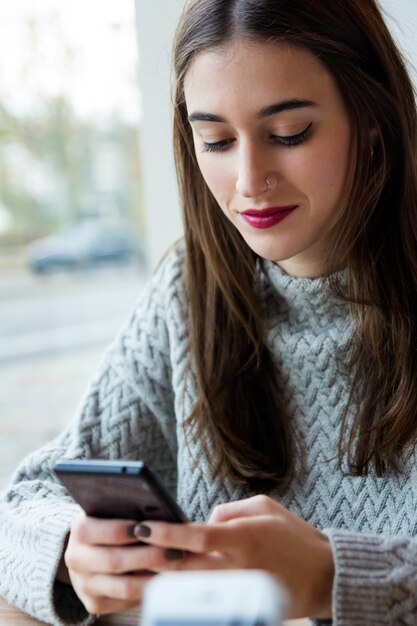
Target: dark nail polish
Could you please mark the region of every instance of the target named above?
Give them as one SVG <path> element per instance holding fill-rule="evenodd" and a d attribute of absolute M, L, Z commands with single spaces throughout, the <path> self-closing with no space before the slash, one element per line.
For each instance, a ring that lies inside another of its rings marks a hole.
<path fill-rule="evenodd" d="M 175 560 L 180 560 L 183 556 L 183 552 L 182 550 L 169 548 L 165 550 L 165 556 L 166 560 L 172 561 Z"/>
<path fill-rule="evenodd" d="M 145 538 L 150 537 L 151 533 L 151 529 L 147 526 L 143 524 L 136 524 L 133 529 L 133 533 L 136 538 L 140 538 L 141 537 Z"/>
<path fill-rule="evenodd" d="M 130 538 L 136 538 L 135 529 L 137 525 L 138 524 L 131 524 L 133 525 L 129 525 L 126 530 L 127 536 Z"/>

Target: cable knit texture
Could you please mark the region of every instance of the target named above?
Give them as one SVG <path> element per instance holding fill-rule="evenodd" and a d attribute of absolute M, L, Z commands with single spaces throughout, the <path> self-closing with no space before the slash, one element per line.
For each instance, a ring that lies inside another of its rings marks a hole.
<path fill-rule="evenodd" d="M 203 457 L 199 441 L 185 443 L 182 423 L 195 401 L 195 384 L 187 369 L 189 349 L 185 316 L 186 299 L 182 282 L 183 251 L 179 249 L 170 254 L 149 283 L 123 329 L 104 356 L 80 406 L 77 417 L 62 435 L 26 459 L 16 471 L 8 491 L 0 496 L 0 591 L 9 601 L 42 620 L 56 625 L 87 624 L 95 620 L 81 605 L 70 586 L 53 582 L 71 520 L 78 508 L 55 478 L 51 469 L 57 458 L 99 458 L 143 459 L 156 469 L 192 520 L 206 520 L 215 504 L 254 495 L 249 491 L 220 480 Z M 271 262 L 264 262 L 260 277 L 264 291 L 269 341 L 280 375 L 283 399 L 294 428 L 297 450 L 293 479 L 287 487 L 272 494 L 280 503 L 328 534 L 333 549 L 336 568 L 333 597 L 333 624 L 338 626 L 387 625 L 415 625 L 417 609 L 417 488 L 415 454 L 410 452 L 407 473 L 379 478 L 372 473 L 365 477 L 347 477 L 339 470 L 336 457 L 341 417 L 348 400 L 348 382 L 344 370 L 351 334 L 347 305 L 332 293 L 325 280 L 292 278 Z"/>

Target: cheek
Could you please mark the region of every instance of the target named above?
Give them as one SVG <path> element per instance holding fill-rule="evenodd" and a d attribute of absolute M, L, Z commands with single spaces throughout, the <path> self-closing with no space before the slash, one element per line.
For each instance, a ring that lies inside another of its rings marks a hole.
<path fill-rule="evenodd" d="M 340 203 L 346 190 L 350 172 L 351 154 L 350 135 L 347 134 L 342 136 L 338 142 L 333 141 L 324 143 L 311 159 L 305 160 L 298 172 L 302 174 L 303 178 L 306 183 L 305 191 L 309 198 L 311 203 L 318 205 L 324 210 L 326 209 L 331 210 Z"/>
<path fill-rule="evenodd" d="M 206 155 L 200 155 L 197 159 L 198 164 L 203 177 L 208 187 L 215 198 L 222 208 L 227 206 L 229 199 L 233 193 L 233 178 L 230 174 L 224 162 L 220 163 L 215 160 L 216 155 L 209 154 L 207 159 Z"/>

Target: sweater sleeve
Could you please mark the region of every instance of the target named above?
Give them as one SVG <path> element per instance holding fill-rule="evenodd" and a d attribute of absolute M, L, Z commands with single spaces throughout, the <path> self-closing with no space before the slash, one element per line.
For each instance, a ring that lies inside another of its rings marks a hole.
<path fill-rule="evenodd" d="M 152 279 L 126 324 L 105 354 L 82 402 L 76 418 L 59 437 L 25 459 L 15 473 L 8 490 L 0 495 L 0 593 L 11 603 L 41 620 L 57 626 L 92 623 L 94 616 L 88 614 L 71 587 L 54 580 L 64 547 L 72 519 L 79 509 L 53 474 L 52 466 L 58 458 L 104 458 L 143 459 L 154 467 L 168 486 L 175 492 L 176 478 L 176 431 L 172 377 L 172 333 L 181 326 L 178 311 L 180 265 L 177 253 L 172 253 Z"/>
<path fill-rule="evenodd" d="M 333 590 L 333 626 L 396 626 L 411 626 L 416 623 L 417 607 L 417 539 L 397 536 L 389 537 L 382 535 L 366 535 L 345 530 L 329 529 L 325 531 L 331 543 L 335 564 L 335 576 Z"/>

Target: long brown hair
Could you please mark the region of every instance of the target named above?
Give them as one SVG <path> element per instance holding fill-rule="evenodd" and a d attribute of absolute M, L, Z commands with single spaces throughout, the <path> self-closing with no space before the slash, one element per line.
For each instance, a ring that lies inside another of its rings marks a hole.
<path fill-rule="evenodd" d="M 405 451 L 417 440 L 417 170 L 416 166 L 417 126 L 415 95 L 404 62 L 385 24 L 376 0 L 189 0 L 177 29 L 174 50 L 176 85 L 174 108 L 174 145 L 185 227 L 186 257 L 185 276 L 189 301 L 189 323 L 192 361 L 197 383 L 197 399 L 189 421 L 209 449 L 212 462 L 224 475 L 258 489 L 269 489 L 290 475 L 293 462 L 293 437 L 284 408 L 280 406 L 279 377 L 265 341 L 264 313 L 257 268 L 259 261 L 220 209 L 203 180 L 197 164 L 184 96 L 184 78 L 197 53 L 213 48 L 220 48 L 235 39 L 288 43 L 309 50 L 326 66 L 336 81 L 351 117 L 356 147 L 355 166 L 348 204 L 333 231 L 325 269 L 329 276 L 342 265 L 348 270 L 348 287 L 344 292 L 333 276 L 334 290 L 349 300 L 355 331 L 350 360 L 351 400 L 358 407 L 352 424 L 344 416 L 340 440 L 339 461 L 346 459 L 350 473 L 365 474 L 373 467 L 379 476 L 389 469 L 399 470 Z"/>

